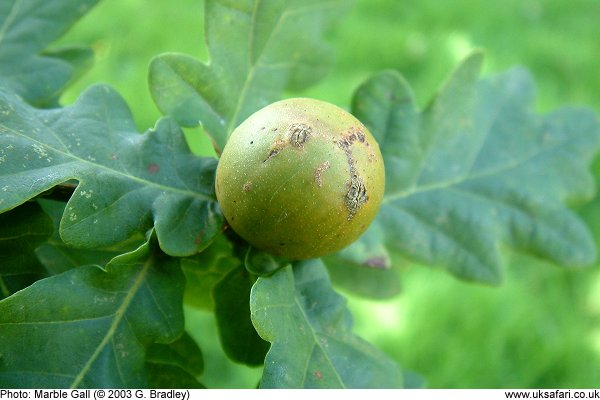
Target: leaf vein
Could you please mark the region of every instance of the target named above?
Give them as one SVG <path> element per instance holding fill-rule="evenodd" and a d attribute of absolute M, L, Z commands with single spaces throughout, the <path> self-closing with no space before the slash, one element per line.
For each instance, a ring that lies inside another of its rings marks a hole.
<path fill-rule="evenodd" d="M 144 282 L 149 269 L 150 269 L 153 259 L 149 258 L 137 275 L 129 291 L 116 311 L 113 321 L 102 340 L 98 345 L 93 353 L 71 384 L 71 388 L 77 388 L 89 372 L 92 366 L 106 346 L 113 338 L 117 329 L 140 288 Z"/>
<path fill-rule="evenodd" d="M 51 150 L 61 155 L 97 169 L 102 169 L 111 173 L 142 184 L 149 187 L 154 187 L 155 189 L 169 191 L 204 200 L 212 200 L 207 196 L 200 193 L 187 190 L 150 181 L 146 179 L 114 169 L 102 164 L 92 162 L 92 161 L 84 159 L 69 152 L 66 153 L 54 147 L 30 137 L 18 131 L 4 125 L 0 125 L 4 128 L 18 136 L 22 137 L 32 142 L 34 142 Z"/>
<path fill-rule="evenodd" d="M 311 332 L 314 343 L 313 347 L 316 346 L 323 352 L 325 360 L 327 361 L 333 371 L 334 371 L 335 377 L 338 381 L 339 385 L 343 388 L 345 388 L 345 384 L 339 375 L 335 366 L 330 358 L 328 353 L 324 349 L 319 341 L 315 330 L 311 324 L 310 325 L 310 320 L 298 298 L 295 292 L 294 295 L 294 301 L 298 310 L 301 314 L 303 318 L 303 322 L 307 325 L 309 331 Z"/>

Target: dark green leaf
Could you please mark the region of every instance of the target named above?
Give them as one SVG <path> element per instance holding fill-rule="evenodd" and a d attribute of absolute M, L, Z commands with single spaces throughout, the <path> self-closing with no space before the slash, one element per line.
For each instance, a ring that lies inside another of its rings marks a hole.
<path fill-rule="evenodd" d="M 64 52 L 60 58 L 50 53 L 43 54 L 44 49 L 53 41 L 61 36 L 99 0 L 3 0 L 0 4 L 0 87 L 8 88 L 18 94 L 32 104 L 42 106 L 53 103 L 59 94 L 77 73 L 79 63 L 74 63 L 72 57 L 66 58 Z"/>
<path fill-rule="evenodd" d="M 493 283 L 500 281 L 502 259 L 499 247 L 506 245 L 541 257 L 563 266 L 580 266 L 592 263 L 596 256 L 595 246 L 587 227 L 563 203 L 590 197 L 595 189 L 587 166 L 599 147 L 600 130 L 597 118 L 591 111 L 579 108 L 563 108 L 547 115 L 538 115 L 533 111 L 534 91 L 532 80 L 526 71 L 518 68 L 487 79 L 477 80 L 483 56 L 476 52 L 458 68 L 429 107 L 421 112 L 417 110 L 412 94 L 404 80 L 395 72 L 381 72 L 361 86 L 354 97 L 352 112 L 370 128 L 380 144 L 386 164 L 386 192 L 381 211 L 374 224 L 385 233 L 385 246 L 415 261 L 447 269 L 459 277 Z"/>
<path fill-rule="evenodd" d="M 163 113 L 171 115 L 182 125 L 195 126 L 202 123 L 214 142 L 218 150 L 222 150 L 229 135 L 238 124 L 256 110 L 280 98 L 285 88 L 292 87 L 297 88 L 304 87 L 321 78 L 327 71 L 332 58 L 332 49 L 323 44 L 322 37 L 324 30 L 331 25 L 350 4 L 350 0 L 283 0 L 279 1 L 233 0 L 224 1 L 205 0 L 206 39 L 210 55 L 210 64 L 206 64 L 187 56 L 179 54 L 165 54 L 153 59 L 150 69 L 150 86 L 154 100 Z"/>
<path fill-rule="evenodd" d="M 137 133 L 129 110 L 119 95 L 107 86 L 95 86 L 84 93 L 75 105 L 66 108 L 51 110 L 37 110 L 24 103 L 12 94 L 5 93 L 0 96 L 0 141 L 2 172 L 0 176 L 0 188 L 6 189 L 0 200 L 0 212 L 12 208 L 60 183 L 75 179 L 80 182 L 67 205 L 61 221 L 60 232 L 63 241 L 72 246 L 103 247 L 122 242 L 136 233 L 143 233 L 154 224 L 161 247 L 168 254 L 178 256 L 190 255 L 207 247 L 222 227 L 222 218 L 214 197 L 214 175 L 216 159 L 196 157 L 190 153 L 180 129 L 171 119 L 161 119 L 154 129 L 143 135 Z"/>
<path fill-rule="evenodd" d="M 223 349 L 229 358 L 237 362 L 253 366 L 262 364 L 270 344 L 259 338 L 250 318 L 250 292 L 254 282 L 251 276 L 244 267 L 240 266 L 232 271 L 214 287 L 213 294 L 215 302 L 215 314 Z"/>
<path fill-rule="evenodd" d="M 180 338 L 173 342 L 168 344 L 156 343 L 149 347 L 146 356 L 146 367 L 148 371 L 150 386 L 154 388 L 203 388 L 203 385 L 198 382 L 197 377 L 202 374 L 204 367 L 204 363 L 201 350 L 191 337 L 185 332 Z"/>
<path fill-rule="evenodd" d="M 170 343 L 182 334 L 184 325 L 182 305 L 184 279 L 176 260 L 168 258 L 158 250 L 158 246 L 151 241 L 134 251 L 115 258 L 103 269 L 96 266 L 83 266 L 53 277 L 44 279 L 0 302 L 0 387 L 38 388 L 43 387 L 147 387 L 147 378 L 144 366 L 146 348 L 153 343 Z"/>
<path fill-rule="evenodd" d="M 286 267 L 268 278 L 259 278 L 252 290 L 251 303 L 252 321 L 262 338 L 272 343 L 266 358 L 261 387 L 266 388 L 396 388 L 402 386 L 402 373 L 396 364 L 371 345 L 351 333 L 351 316 L 345 305 L 345 300 L 333 291 L 324 265 L 318 259 Z"/>
<path fill-rule="evenodd" d="M 198 308 L 212 311 L 214 307 L 214 302 L 212 294 L 213 287 L 227 275 L 231 270 L 240 265 L 241 261 L 233 255 L 233 245 L 222 235 L 218 235 L 212 245 L 200 253 L 192 257 L 185 258 L 181 260 L 181 265 L 186 278 L 185 304 Z"/>
<path fill-rule="evenodd" d="M 146 241 L 141 234 L 134 236 L 125 241 L 110 247 L 96 248 L 75 248 L 64 243 L 60 237 L 58 228 L 67 203 L 56 201 L 41 199 L 37 201 L 41 206 L 47 215 L 51 217 L 54 222 L 55 230 L 49 240 L 37 247 L 36 252 L 37 257 L 50 274 L 58 274 L 70 269 L 78 267 L 82 265 L 105 265 L 113 258 L 119 255 L 134 250 Z"/>
<path fill-rule="evenodd" d="M 53 229 L 52 221 L 36 203 L 26 203 L 8 212 L 0 215 L 0 299 L 8 296 L 46 275 L 46 271 L 35 256 L 35 249 L 51 236 Z"/>

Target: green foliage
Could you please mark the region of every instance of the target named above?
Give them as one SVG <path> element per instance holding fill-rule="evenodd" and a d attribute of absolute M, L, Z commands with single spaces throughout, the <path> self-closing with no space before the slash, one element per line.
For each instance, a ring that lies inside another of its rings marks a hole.
<path fill-rule="evenodd" d="M 206 0 L 205 11 L 205 29 L 210 58 L 208 65 L 183 54 L 164 54 L 154 59 L 150 67 L 150 86 L 154 99 L 163 113 L 171 115 L 184 126 L 195 126 L 201 122 L 211 137 L 218 152 L 222 149 L 233 129 L 253 112 L 279 99 L 284 89 L 305 87 L 323 76 L 331 60 L 331 49 L 323 44 L 321 37 L 323 31 L 349 5 L 349 0 L 336 0 L 325 2 L 317 0 L 292 0 L 276 2 L 243 1 L 223 2 L 215 0 Z"/>
<path fill-rule="evenodd" d="M 0 86 L 10 89 L 31 103 L 40 106 L 53 105 L 66 85 L 88 64 L 92 54 L 87 48 L 71 47 L 44 53 L 47 46 L 63 34 L 99 0 L 83 0 L 74 5 L 71 0 L 58 0 L 49 2 L 44 0 L 7 0 L 0 3 Z"/>
<path fill-rule="evenodd" d="M 269 345 L 259 337 L 254 328 L 250 316 L 250 294 L 254 281 L 253 277 L 241 266 L 229 272 L 214 288 L 213 293 L 215 304 L 215 314 L 221 338 L 222 345 L 225 352 L 232 360 L 249 365 L 261 365 L 264 361 Z"/>
<path fill-rule="evenodd" d="M 600 128 L 595 114 L 588 109 L 564 108 L 545 116 L 532 114 L 534 91 L 530 77 L 523 69 L 516 69 L 492 78 L 476 80 L 483 57 L 476 52 L 458 68 L 430 105 L 420 113 L 417 109 L 410 88 L 396 72 L 384 72 L 375 76 L 359 88 L 353 100 L 353 111 L 372 131 L 381 145 L 386 163 L 386 196 L 376 224 L 382 225 L 381 242 L 415 261 L 442 267 L 463 278 L 494 283 L 499 282 L 502 262 L 498 249 L 499 242 L 565 266 L 590 265 L 596 258 L 595 244 L 588 228 L 561 202 L 590 198 L 594 190 L 594 180 L 588 167 L 600 144 Z"/>
<path fill-rule="evenodd" d="M 318 261 L 309 261 L 286 267 L 271 278 L 260 278 L 253 288 L 250 301 L 253 321 L 260 335 L 273 344 L 265 359 L 265 368 L 261 382 L 261 388 L 376 388 L 380 387 L 395 388 L 402 386 L 402 374 L 395 364 L 377 349 L 351 333 L 351 317 L 344 304 L 344 300 L 332 288 L 325 267 Z"/>
<path fill-rule="evenodd" d="M 199 309 L 210 310 L 214 310 L 214 302 L 212 294 L 213 287 L 224 278 L 229 271 L 240 265 L 240 260 L 233 255 L 233 248 L 231 243 L 227 241 L 224 235 L 219 235 L 211 246 L 202 252 L 192 257 L 188 257 L 181 260 L 181 265 L 186 277 L 186 284 L 185 303 Z"/>
<path fill-rule="evenodd" d="M 379 224 L 373 223 L 357 242 L 336 253 L 322 258 L 327 267 L 332 279 L 336 285 L 352 293 L 369 298 L 380 299 L 392 298 L 400 293 L 400 283 L 399 270 L 392 267 L 391 258 L 382 240 L 383 232 Z"/>
<path fill-rule="evenodd" d="M 41 280 L 0 302 L 0 386 L 5 387 L 142 387 L 148 384 L 144 367 L 145 349 L 153 343 L 169 343 L 182 334 L 184 324 L 181 306 L 184 282 L 176 259 L 171 259 L 155 251 L 156 241 L 152 239 L 135 251 L 116 257 L 103 269 L 97 266 L 83 266 L 49 278 Z"/>
<path fill-rule="evenodd" d="M 34 253 L 35 249 L 49 238 L 52 233 L 53 229 L 51 220 L 36 203 L 28 203 L 9 212 L 0 215 L 0 299 L 7 297 L 38 279 L 46 275 L 46 271 Z"/>
<path fill-rule="evenodd" d="M 569 207 L 594 195 L 594 179 L 587 169 L 599 146 L 600 127 L 595 113 L 583 108 L 563 108 L 541 116 L 533 111 L 535 96 L 531 77 L 523 68 L 481 79 L 482 54 L 476 51 L 463 61 L 427 107 L 420 109 L 405 79 L 397 71 L 383 71 L 366 80 L 353 95 L 352 112 L 368 126 L 379 142 L 386 162 L 386 193 L 381 213 L 363 237 L 352 246 L 319 260 L 292 263 L 252 249 L 226 227 L 214 195 L 215 159 L 192 155 L 181 127 L 202 125 L 219 152 L 233 129 L 249 114 L 295 89 L 305 88 L 323 78 L 330 66 L 333 52 L 323 41 L 324 33 L 349 5 L 350 1 L 251 0 L 205 1 L 205 28 L 210 62 L 204 63 L 188 55 L 171 53 L 156 56 L 150 66 L 149 85 L 153 98 L 164 115 L 152 129 L 140 135 L 125 100 L 108 85 L 95 85 L 84 91 L 73 105 L 59 106 L 59 94 L 90 65 L 91 50 L 80 46 L 47 47 L 96 2 L 15 0 L 0 4 L 0 387 L 203 387 L 204 353 L 193 339 L 204 332 L 185 332 L 184 305 L 214 313 L 223 357 L 249 365 L 263 365 L 260 387 L 399 387 L 421 381 L 352 331 L 352 318 L 344 300 L 333 287 L 380 300 L 400 293 L 401 266 L 411 261 L 444 269 L 461 278 L 488 283 L 500 282 L 507 247 L 566 268 L 592 264 L 597 254 L 594 239 L 585 225 Z M 410 366 L 427 369 L 413 360 Z"/>
<path fill-rule="evenodd" d="M 82 265 L 88 265 L 92 264 L 105 265 L 113 258 L 121 254 L 126 253 L 135 249 L 145 242 L 144 235 L 136 235 L 127 240 L 116 245 L 107 247 L 81 248 L 71 246 L 67 244 L 61 239 L 59 230 L 60 222 L 65 210 L 67 204 L 62 201 L 42 199 L 37 201 L 43 210 L 52 220 L 54 227 L 52 235 L 47 241 L 35 248 L 35 255 L 52 276 Z M 24 207 L 19 205 L 18 209 Z M 55 193 L 56 189 L 50 193 Z"/>
<path fill-rule="evenodd" d="M 156 388 L 203 388 L 204 386 L 197 381 L 196 377 L 202 375 L 204 368 L 204 362 L 201 350 L 191 337 L 186 332 L 181 337 L 171 343 L 166 344 L 158 343 L 153 343 L 148 349 L 146 356 L 146 367 L 148 371 L 148 379 L 151 387 Z"/>
<path fill-rule="evenodd" d="M 74 106 L 49 110 L 34 109 L 9 92 L 0 95 L 1 126 L 4 161 L 4 172 L 1 183 L 5 193 L 0 202 L 0 210 L 7 210 L 55 186 L 72 179 L 78 180 L 79 184 L 67 206 L 61 222 L 60 233 L 65 243 L 75 246 L 98 247 L 112 245 L 127 239 L 136 233 L 145 231 L 154 223 L 162 249 L 169 254 L 179 256 L 190 255 L 208 246 L 219 230 L 222 218 L 216 205 L 213 186 L 216 163 L 213 159 L 195 157 L 190 154 L 180 128 L 169 119 L 161 119 L 154 129 L 144 135 L 138 135 L 128 109 L 118 94 L 106 86 L 94 86 L 84 93 Z M 188 215 L 198 216 L 198 220 L 192 219 Z"/>

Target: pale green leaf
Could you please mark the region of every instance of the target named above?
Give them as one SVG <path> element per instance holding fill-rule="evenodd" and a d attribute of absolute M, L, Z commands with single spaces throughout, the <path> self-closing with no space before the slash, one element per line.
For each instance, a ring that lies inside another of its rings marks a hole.
<path fill-rule="evenodd" d="M 272 344 L 266 357 L 264 371 L 261 383 L 261 388 L 396 388 L 402 386 L 402 373 L 396 364 L 375 348 L 355 335 L 351 331 L 352 320 L 343 298 L 333 291 L 324 265 L 318 259 L 299 263 L 282 269 L 271 276 L 259 278 L 252 290 L 250 303 L 253 323 L 261 337 Z"/>
<path fill-rule="evenodd" d="M 566 267 L 588 265 L 596 259 L 595 245 L 587 227 L 566 205 L 571 201 L 589 198 L 596 190 L 588 167 L 600 144 L 600 126 L 595 113 L 583 108 L 565 107 L 543 116 L 534 111 L 535 94 L 531 77 L 524 69 L 519 68 L 485 79 L 478 78 L 483 55 L 475 53 L 464 61 L 428 107 L 419 112 L 409 87 L 398 73 L 387 71 L 376 75 L 358 88 L 353 101 L 353 112 L 371 131 L 380 143 L 386 166 L 386 193 L 381 210 L 374 224 L 385 233 L 383 237 L 388 248 L 414 261 L 446 269 L 459 277 L 493 283 L 500 281 L 503 245 L 538 256 Z"/>
<path fill-rule="evenodd" d="M 237 125 L 255 111 L 281 97 L 285 88 L 303 88 L 324 76 L 332 60 L 332 49 L 322 41 L 323 33 L 350 4 L 350 0 L 283 0 L 271 1 L 249 0 L 205 0 L 206 39 L 210 56 L 210 64 L 204 63 L 182 54 L 164 54 L 154 59 L 151 64 L 149 77 L 151 90 L 154 100 L 163 113 L 171 115 L 182 125 L 195 126 L 201 123 L 214 141 L 217 150 L 222 150 L 229 135 Z"/>
<path fill-rule="evenodd" d="M 392 267 L 392 261 L 385 245 L 385 239 L 384 232 L 374 223 L 356 242 L 337 253 L 323 257 L 322 260 L 327 267 L 332 281 L 335 286 L 357 295 L 370 298 L 383 299 L 394 297 L 400 293 L 400 279 L 398 269 Z"/>

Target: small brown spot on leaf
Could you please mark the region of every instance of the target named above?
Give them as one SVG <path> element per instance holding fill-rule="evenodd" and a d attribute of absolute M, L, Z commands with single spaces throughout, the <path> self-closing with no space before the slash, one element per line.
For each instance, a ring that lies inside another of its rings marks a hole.
<path fill-rule="evenodd" d="M 386 258 L 381 256 L 382 257 L 373 257 L 366 260 L 364 264 L 368 267 L 370 267 L 380 269 L 386 269 L 387 267 L 387 263 Z"/>
<path fill-rule="evenodd" d="M 317 186 L 322 187 L 323 185 L 322 176 L 323 172 L 330 168 L 330 162 L 327 160 L 318 167 L 315 171 L 315 182 Z"/>
<path fill-rule="evenodd" d="M 156 174 L 159 170 L 160 168 L 158 164 L 152 163 L 148 165 L 147 170 L 150 174 Z"/>
<path fill-rule="evenodd" d="M 321 371 L 315 371 L 313 375 L 314 375 L 316 379 L 320 380 L 323 379 L 323 375 Z"/>
<path fill-rule="evenodd" d="M 195 244 L 198 245 L 199 245 L 203 242 L 204 238 L 204 230 L 203 230 L 199 232 L 199 233 L 196 237 L 194 241 Z"/>

